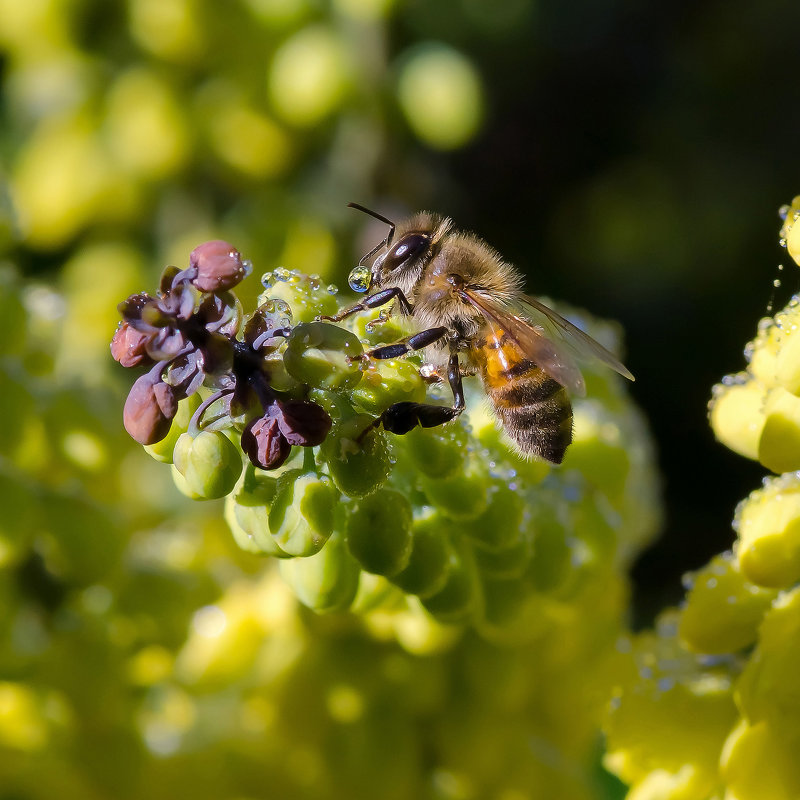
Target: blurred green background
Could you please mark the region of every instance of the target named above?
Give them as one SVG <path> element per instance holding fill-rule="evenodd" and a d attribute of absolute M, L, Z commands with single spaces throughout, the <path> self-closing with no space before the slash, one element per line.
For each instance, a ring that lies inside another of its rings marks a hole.
<path fill-rule="evenodd" d="M 66 739 L 69 713 L 46 691 L 0 689 L 0 739 L 34 756 L 3 768 L 15 777 L 5 797 L 53 796 L 104 797 L 142 757 L 130 729 L 108 725 L 124 700 L 99 678 L 129 669 L 145 697 L 140 722 L 151 750 L 174 753 L 175 739 L 198 711 L 177 688 L 149 693 L 183 635 L 186 615 L 231 584 L 230 569 L 253 575 L 258 566 L 227 542 L 219 515 L 178 499 L 162 470 L 126 440 L 119 413 L 130 378 L 107 357 L 119 301 L 130 292 L 151 289 L 165 263 L 183 264 L 194 245 L 213 236 L 229 239 L 256 264 L 244 300 L 256 297 L 260 272 L 285 265 L 345 286 L 347 271 L 383 231 L 344 206 L 356 200 L 396 218 L 419 208 L 436 209 L 481 235 L 528 274 L 528 288 L 621 321 L 636 382 L 631 391 L 651 421 L 665 478 L 666 536 L 636 565 L 634 613 L 640 625 L 681 593 L 679 576 L 730 544 L 733 505 L 757 483 L 763 470 L 715 445 L 704 414 L 712 383 L 744 364 L 740 344 L 752 336 L 780 277 L 776 308 L 798 284 L 776 240 L 777 208 L 799 191 L 791 150 L 798 128 L 796 41 L 800 11 L 796 4 L 731 2 L 640 4 L 611 0 L 560 3 L 529 0 L 128 0 L 0 0 L 0 201 L 0 243 L 5 261 L 0 316 L 4 370 L 0 406 L 6 538 L 2 560 L 18 569 L 2 579 L 3 606 L 28 609 L 1 622 L 15 649 L 3 658 L 1 677 L 17 680 L 43 670 L 40 682 L 67 690 L 87 724 L 80 748 Z M 136 661 L 114 662 L 122 655 L 85 621 L 108 613 L 112 600 L 94 581 L 113 572 L 125 621 L 112 631 L 118 646 L 149 640 Z M 32 558 L 14 535 L 23 517 L 52 532 Z M 155 767 L 163 796 L 178 792 L 188 768 L 172 760 Z M 255 732 L 269 725 L 272 699 L 254 690 L 245 705 Z M 236 769 L 238 750 L 225 756 L 232 774 L 244 775 L 236 793 L 260 796 L 262 775 Z M 287 769 L 319 781 L 323 771 L 310 744 Z M 269 631 L 272 621 L 243 615 L 243 633 L 229 647 L 251 649 L 246 630 Z M 228 796 L 192 761 L 202 796 Z M 66 742 L 44 782 L 36 752 L 58 752 L 59 736 Z M 327 699 L 345 718 L 359 702 L 332 690 Z M 74 764 L 91 759 L 92 736 L 105 743 L 104 757 L 81 772 Z M 118 527 L 134 545 L 110 535 L 99 547 L 94 532 Z M 411 697 L 417 695 L 409 665 L 396 666 Z M 331 654 L 304 654 L 312 673 Z M 225 703 L 216 696 L 208 715 L 225 716 Z M 84 591 L 67 595 L 54 574 Z M 275 797 L 298 795 L 276 781 Z M 80 648 L 71 627 L 80 617 Z M 440 794 L 458 798 L 458 785 Z"/>

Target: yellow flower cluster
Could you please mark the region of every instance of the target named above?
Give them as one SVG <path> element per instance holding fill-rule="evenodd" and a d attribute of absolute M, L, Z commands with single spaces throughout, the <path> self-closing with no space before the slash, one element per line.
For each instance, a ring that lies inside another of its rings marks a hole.
<path fill-rule="evenodd" d="M 737 538 L 732 553 L 722 554 L 687 579 L 687 598 L 680 610 L 666 612 L 655 629 L 632 640 L 626 669 L 606 718 L 607 766 L 631 786 L 628 800 L 792 800 L 800 796 L 800 672 L 800 497 L 800 300 L 793 298 L 786 308 L 759 324 L 756 338 L 746 348 L 747 370 L 726 378 L 714 388 L 710 409 L 710 422 L 718 439 L 736 452 L 759 461 L 775 473 L 737 507 L 734 522 Z M 782 210 L 785 220 L 780 239 L 796 262 L 800 254 L 800 196 Z"/>

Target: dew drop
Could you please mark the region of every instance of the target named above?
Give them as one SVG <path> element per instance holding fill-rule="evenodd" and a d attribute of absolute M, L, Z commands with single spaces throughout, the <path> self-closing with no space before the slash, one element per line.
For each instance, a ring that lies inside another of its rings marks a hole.
<path fill-rule="evenodd" d="M 252 260 L 248 259 L 242 259 L 242 266 L 246 277 L 250 276 L 253 272 L 254 269 Z"/>
<path fill-rule="evenodd" d="M 773 281 L 773 285 L 775 288 L 779 288 L 781 285 L 781 280 L 779 279 L 774 279 Z"/>
<path fill-rule="evenodd" d="M 261 282 L 262 286 L 266 289 L 272 288 L 274 281 L 274 276 L 272 272 L 265 272 L 261 277 Z"/>
<path fill-rule="evenodd" d="M 787 243 L 787 242 L 786 238 L 782 237 L 779 240 L 779 244 L 780 246 L 785 248 Z"/>
<path fill-rule="evenodd" d="M 778 209 L 778 214 L 781 219 L 786 219 L 787 216 L 790 210 L 790 206 L 785 204 Z"/>
<path fill-rule="evenodd" d="M 327 291 L 330 295 L 334 295 L 338 293 L 338 288 L 335 284 L 331 284 L 327 286 Z"/>
<path fill-rule="evenodd" d="M 369 288 L 371 281 L 371 273 L 369 268 L 362 265 L 357 265 L 350 273 L 348 277 L 348 284 L 353 291 L 361 293 L 366 292 Z"/>

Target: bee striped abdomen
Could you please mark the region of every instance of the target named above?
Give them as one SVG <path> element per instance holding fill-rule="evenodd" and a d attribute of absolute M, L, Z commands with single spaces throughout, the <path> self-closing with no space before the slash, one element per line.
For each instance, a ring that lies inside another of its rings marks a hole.
<path fill-rule="evenodd" d="M 505 333 L 499 339 L 496 335 L 487 336 L 478 352 L 485 388 L 503 428 L 524 454 L 537 456 L 553 463 L 561 463 L 565 452 L 572 439 L 572 409 L 566 389 L 521 353 Z"/>

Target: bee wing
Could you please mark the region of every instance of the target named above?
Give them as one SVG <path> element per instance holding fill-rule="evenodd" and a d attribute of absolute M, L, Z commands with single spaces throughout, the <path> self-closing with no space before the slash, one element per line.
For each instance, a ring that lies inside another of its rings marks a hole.
<path fill-rule="evenodd" d="M 574 362 L 565 345 L 560 341 L 560 337 L 553 338 L 548 335 L 543 327 L 515 312 L 511 302 L 494 299 L 473 290 L 463 289 L 462 296 L 481 312 L 491 326 L 495 339 L 499 342 L 505 332 L 526 356 L 552 378 L 578 396 L 585 396 L 585 384 L 580 371 Z"/>
<path fill-rule="evenodd" d="M 589 361 L 596 360 L 608 366 L 626 378 L 634 380 L 633 375 L 614 355 L 594 339 L 554 311 L 532 297 L 521 295 L 506 299 L 491 299 L 476 291 L 464 290 L 464 294 L 471 304 L 480 309 L 495 330 L 505 330 L 524 352 L 551 377 L 578 395 L 585 395 L 585 383 L 575 360 Z"/>
<path fill-rule="evenodd" d="M 594 339 L 572 323 L 534 298 L 526 295 L 518 298 L 524 315 L 530 317 L 532 321 L 543 326 L 550 336 L 564 343 L 574 354 L 578 359 L 587 361 L 596 360 L 604 364 L 631 381 L 635 380 L 633 374 L 618 360 L 616 356 Z"/>

